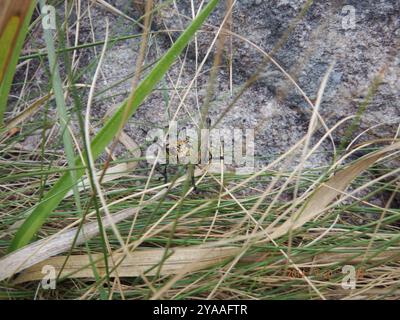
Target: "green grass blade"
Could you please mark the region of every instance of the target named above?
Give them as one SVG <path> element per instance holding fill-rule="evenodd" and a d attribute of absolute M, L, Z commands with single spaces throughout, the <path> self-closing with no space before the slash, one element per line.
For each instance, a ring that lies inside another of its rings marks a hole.
<path fill-rule="evenodd" d="M 217 5 L 220 0 L 211 0 L 198 16 L 192 22 L 146 77 L 138 86 L 130 105 L 125 102 L 121 105 L 117 112 L 107 122 L 92 141 L 91 148 L 93 156 L 96 158 L 101 154 L 117 133 L 120 126 L 132 116 L 143 101 L 152 91 L 156 85 L 163 77 L 170 67 L 188 44 L 194 35 Z M 73 185 L 73 181 L 70 174 L 64 174 L 52 188 L 44 197 L 41 203 L 38 204 L 30 215 L 18 230 L 8 250 L 13 251 L 29 243 L 51 213 L 58 205 Z M 84 173 L 84 169 L 76 169 L 76 178 L 81 177 Z M 83 166 L 81 160 L 77 159 L 75 163 L 77 167 Z M 126 107 L 128 116 L 125 120 L 124 115 Z"/>
<path fill-rule="evenodd" d="M 49 29 L 44 29 L 43 32 L 48 54 L 48 58 L 52 83 L 57 109 L 61 129 L 65 152 L 69 168 L 75 169 L 75 160 L 74 145 L 68 128 L 70 116 L 69 116 L 64 98 L 63 87 L 58 65 L 55 46 L 53 38 L 53 32 Z M 71 170 L 70 173 L 73 182 L 73 187 L 75 202 L 79 211 L 81 212 L 79 192 L 76 183 L 77 180 L 75 170 Z M 42 9 L 46 4 L 45 0 L 39 0 L 40 6 Z"/>

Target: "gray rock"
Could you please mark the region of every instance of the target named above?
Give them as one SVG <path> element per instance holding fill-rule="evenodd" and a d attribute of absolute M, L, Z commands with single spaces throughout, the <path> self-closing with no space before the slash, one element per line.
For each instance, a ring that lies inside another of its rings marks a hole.
<path fill-rule="evenodd" d="M 330 64 L 336 61 L 326 89 L 320 111 L 329 126 L 348 116 L 357 114 L 376 76 L 383 71 L 385 76 L 370 102 L 362 113 L 360 126 L 353 132 L 352 137 L 373 126 L 360 140 L 375 138 L 394 138 L 400 122 L 400 59 L 398 54 L 400 27 L 400 2 L 396 0 L 367 0 L 361 1 L 349 0 L 344 4 L 353 6 L 355 10 L 354 27 L 348 18 L 349 13 L 342 1 L 314 1 L 300 22 L 294 23 L 305 4 L 306 0 L 238 0 L 233 10 L 232 31 L 254 43 L 268 53 L 273 52 L 273 57 L 296 81 L 310 99 L 315 99 L 322 79 Z M 268 64 L 262 69 L 261 78 L 248 88 L 220 123 L 219 127 L 249 128 L 256 129 L 255 146 L 256 156 L 261 158 L 263 163 L 285 151 L 307 133 L 310 116 L 310 107 L 288 79 L 273 64 Z M 137 111 L 125 129 L 138 143 L 145 144 L 146 132 L 156 127 L 165 127 L 168 123 L 167 105 L 171 116 L 181 103 L 180 99 L 194 76 L 196 55 L 199 63 L 203 59 L 225 12 L 225 1 L 220 1 L 218 8 L 207 21 L 207 25 L 197 35 L 197 53 L 193 43 L 181 60 L 172 67 L 164 81 Z M 233 35 L 232 89 L 230 85 L 229 62 L 229 48 L 227 44 L 209 112 L 211 118 L 215 121 L 234 98 L 241 87 L 265 62 L 264 56 L 252 45 Z M 93 119 L 101 118 L 112 105 L 120 103 L 129 94 L 131 79 L 123 79 L 134 72 L 140 39 L 132 39 L 118 42 L 108 50 L 97 88 L 108 87 L 112 83 L 120 83 L 97 98 L 94 106 Z M 199 121 L 199 109 L 205 99 L 209 81 L 209 71 L 214 58 L 211 54 L 196 82 L 197 87 L 189 91 L 178 115 L 179 122 Z M 158 30 L 181 30 L 189 23 L 192 16 L 191 1 L 177 1 L 154 14 L 153 28 Z M 137 27 L 95 5 L 92 9 L 92 21 L 96 40 L 104 39 L 104 18 L 109 16 L 112 36 L 136 33 L 140 31 Z M 151 38 L 146 63 L 153 61 L 171 46 L 171 41 L 179 35 L 179 31 L 174 31 L 166 35 Z M 332 143 L 327 140 L 309 161 L 308 165 L 314 167 L 327 165 L 331 161 Z M 133 18 L 143 14 L 131 6 L 128 0 L 108 1 Z M 81 42 L 90 41 L 90 21 L 86 18 L 81 21 Z M 333 134 L 335 145 L 340 144 L 349 122 Z M 94 58 L 92 50 L 82 55 L 81 61 L 82 68 Z M 202 1 L 194 0 L 196 12 Z M 89 73 L 84 80 L 89 83 L 92 77 Z M 280 47 L 276 49 L 281 39 L 285 39 Z"/>
<path fill-rule="evenodd" d="M 316 98 L 320 83 L 330 64 L 336 60 L 334 69 L 331 75 L 321 108 L 321 113 L 331 126 L 344 117 L 357 114 L 361 104 L 372 85 L 373 79 L 383 70 L 385 74 L 382 83 L 363 113 L 360 126 L 353 136 L 374 125 L 382 124 L 375 129 L 370 130 L 365 139 L 373 137 L 394 137 L 400 121 L 400 70 L 398 50 L 400 42 L 399 34 L 400 22 L 400 2 L 396 0 L 372 1 L 347 1 L 345 5 L 354 7 L 354 25 L 350 24 L 351 10 L 340 1 L 314 1 L 302 20 L 294 26 L 284 43 L 275 53 L 274 49 L 294 22 L 307 1 L 301 0 L 274 0 L 272 1 L 238 1 L 233 11 L 233 31 L 251 41 L 267 52 L 274 52 L 274 57 L 285 70 L 289 72 L 308 96 L 312 99 Z M 279 100 L 281 106 L 280 117 L 273 120 L 273 126 L 280 127 L 282 136 L 296 136 L 290 123 L 294 120 L 289 109 L 305 109 L 310 108 L 295 88 L 277 68 L 270 64 L 265 67 L 260 80 L 254 86 L 260 89 L 249 88 L 250 95 L 246 114 L 250 117 L 250 111 L 255 112 L 265 109 L 268 105 L 265 101 Z M 251 45 L 233 37 L 234 52 L 233 57 L 234 83 L 238 86 L 244 83 L 264 62 L 264 58 Z M 156 20 L 160 28 L 178 28 L 178 21 L 187 21 L 183 16 L 191 16 L 190 1 L 179 1 L 177 7 L 165 8 Z M 213 35 L 202 33 L 198 35 L 200 58 L 204 56 Z M 222 0 L 219 8 L 207 23 L 218 26 L 225 12 Z M 335 137 L 338 143 L 347 126 L 343 126 L 337 133 Z M 265 132 L 269 136 L 270 128 L 265 127 Z M 202 1 L 194 1 L 198 4 Z"/>

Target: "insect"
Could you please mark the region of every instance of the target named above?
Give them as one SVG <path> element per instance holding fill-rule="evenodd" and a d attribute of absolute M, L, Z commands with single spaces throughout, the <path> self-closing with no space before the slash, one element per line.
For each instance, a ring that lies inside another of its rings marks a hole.
<path fill-rule="evenodd" d="M 168 181 L 168 168 L 171 164 L 169 162 L 171 156 L 177 158 L 177 164 L 185 167 L 186 172 L 190 175 L 191 183 L 196 192 L 196 188 L 194 172 L 195 166 L 199 164 L 189 163 L 191 162 L 187 160 L 192 156 L 193 152 L 199 152 L 193 148 L 195 148 L 190 139 L 186 134 L 182 134 L 186 128 L 182 128 L 178 133 L 178 137 L 176 143 L 176 150 L 172 150 L 168 142 L 169 140 L 169 135 L 167 135 L 166 140 L 166 162 L 163 166 L 163 170 L 162 174 L 164 178 L 164 182 L 167 183 Z M 211 125 L 211 119 L 207 116 L 205 123 L 206 129 L 210 129 Z M 208 160 L 211 161 L 212 157 L 210 153 L 209 154 Z M 185 159 L 183 163 L 179 161 Z"/>

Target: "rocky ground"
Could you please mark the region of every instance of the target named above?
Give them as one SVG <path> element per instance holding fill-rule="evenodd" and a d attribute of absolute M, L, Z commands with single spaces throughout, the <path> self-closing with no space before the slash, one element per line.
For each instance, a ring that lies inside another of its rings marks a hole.
<path fill-rule="evenodd" d="M 240 0 L 235 3 L 232 15 L 231 31 L 238 35 L 226 39 L 223 61 L 219 70 L 209 112 L 213 122 L 236 96 L 242 86 L 263 65 L 261 77 L 241 95 L 235 105 L 225 116 L 219 127 L 255 129 L 255 151 L 257 156 L 267 160 L 285 151 L 307 132 L 311 109 L 300 93 L 275 65 L 265 62 L 265 58 L 256 46 L 268 53 L 273 52 L 273 56 L 283 69 L 289 73 L 311 100 L 315 99 L 320 83 L 330 64 L 335 62 L 322 103 L 320 112 L 329 126 L 350 115 L 361 114 L 360 126 L 352 133 L 352 137 L 369 128 L 373 127 L 362 139 L 393 138 L 398 130 L 400 121 L 399 97 L 400 61 L 398 51 L 400 35 L 400 4 L 397 0 L 333 1 L 314 1 L 301 20 L 296 20 L 306 5 L 306 0 Z M 182 100 L 196 72 L 196 65 L 200 64 L 206 53 L 225 12 L 225 1 L 221 1 L 218 9 L 208 21 L 208 25 L 197 35 L 197 46 L 191 45 L 179 62 L 175 64 L 157 90 L 139 109 L 125 131 L 139 143 L 143 143 L 149 130 L 156 127 L 164 128 L 179 106 L 178 121 L 191 127 L 198 123 L 199 111 L 206 96 L 210 70 L 213 60 L 212 51 L 192 88 Z M 94 119 L 99 119 L 112 107 L 126 98 L 131 86 L 130 76 L 134 73 L 140 40 L 136 39 L 115 42 L 108 51 L 99 82 L 99 89 L 117 83 L 115 87 L 96 98 Z M 105 36 L 105 17 L 109 19 L 111 37 L 133 34 L 142 30 L 128 20 L 107 10 L 104 6 L 91 4 L 90 13 L 83 16 L 80 27 L 80 43 L 103 40 Z M 152 28 L 154 32 L 168 29 L 179 30 L 187 25 L 192 15 L 192 2 L 181 0 L 165 6 L 155 14 Z M 152 36 L 146 58 L 146 64 L 155 61 L 170 45 L 179 32 L 173 31 Z M 326 165 L 331 159 L 332 144 L 328 140 L 308 163 L 314 167 Z M 110 0 L 109 3 L 130 17 L 137 18 L 142 14 L 140 4 L 132 7 L 127 0 Z M 79 65 L 82 69 L 99 54 L 100 48 L 79 51 Z M 366 98 L 374 80 L 379 74 L 384 76 L 371 101 L 363 111 L 363 102 Z M 334 133 L 335 144 L 339 145 L 350 122 Z M 345 5 L 351 5 L 355 10 L 355 25 L 351 25 L 350 17 Z M 202 1 L 195 0 L 193 6 L 196 12 Z M 90 84 L 92 75 L 88 74 L 82 80 Z M 88 8 L 89 2 L 83 1 L 83 12 Z"/>

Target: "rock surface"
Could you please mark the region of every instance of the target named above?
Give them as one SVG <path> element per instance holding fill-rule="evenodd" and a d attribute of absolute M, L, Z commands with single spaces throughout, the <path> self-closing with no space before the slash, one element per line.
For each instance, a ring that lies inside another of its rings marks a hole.
<path fill-rule="evenodd" d="M 366 129 L 375 124 L 383 125 L 371 132 L 380 137 L 393 137 L 399 124 L 400 108 L 398 103 L 400 94 L 400 60 L 398 52 L 400 41 L 400 2 L 395 0 L 375 1 L 333 1 L 314 1 L 300 21 L 295 21 L 308 1 L 302 0 L 277 0 L 271 1 L 254 0 L 250 1 L 237 1 L 233 10 L 233 32 L 244 37 L 268 53 L 274 52 L 274 57 L 283 68 L 292 76 L 311 99 L 315 99 L 320 83 L 330 64 L 335 61 L 335 66 L 331 75 L 321 108 L 321 114 L 333 123 L 342 118 L 357 113 L 361 103 L 366 97 L 374 79 L 383 71 L 383 81 L 362 116 L 361 129 Z M 250 106 L 255 103 L 260 111 L 275 114 L 285 134 L 291 134 L 285 130 L 286 124 L 278 117 L 282 115 L 293 118 L 287 108 L 310 108 L 303 98 L 282 73 L 275 67 L 270 64 L 264 68 L 262 77 L 257 83 L 252 95 L 253 99 L 247 100 Z M 263 64 L 263 56 L 249 44 L 233 36 L 233 80 L 236 85 L 240 85 Z M 179 1 L 177 10 L 171 7 L 163 11 L 168 12 L 161 21 L 169 28 L 179 28 L 178 17 L 191 16 L 190 1 Z M 269 98 L 268 93 L 280 102 L 281 113 L 270 110 L 271 104 L 261 102 L 261 97 Z M 199 50 L 205 52 L 210 42 L 211 36 L 199 35 Z M 217 14 L 213 15 L 209 23 L 218 26 L 226 9 L 221 5 Z M 292 28 L 282 46 L 276 48 L 291 27 Z"/>
<path fill-rule="evenodd" d="M 297 19 L 309 0 L 240 0 L 235 3 L 232 13 L 231 31 L 240 36 L 227 37 L 221 66 L 218 71 L 209 114 L 215 122 L 249 78 L 263 65 L 261 77 L 241 95 L 233 107 L 222 120 L 218 127 L 255 129 L 255 153 L 266 161 L 282 153 L 306 134 L 309 123 L 311 107 L 295 87 L 279 69 L 270 63 L 265 63 L 265 56 L 260 52 L 272 53 L 275 60 L 289 74 L 312 101 L 316 98 L 319 86 L 330 65 L 335 62 L 319 111 L 329 127 L 346 117 L 359 113 L 361 117 L 360 125 L 350 134 L 352 138 L 371 127 L 361 140 L 377 138 L 394 138 L 398 132 L 400 120 L 400 58 L 398 52 L 400 41 L 400 4 L 399 0 L 329 1 L 314 1 L 301 19 Z M 206 99 L 214 51 L 209 55 L 196 81 L 192 81 L 196 73 L 196 66 L 200 65 L 225 14 L 225 1 L 220 1 L 218 8 L 207 21 L 207 25 L 197 35 L 197 46 L 192 44 L 157 89 L 138 110 L 125 131 L 140 143 L 145 143 L 146 132 L 156 127 L 165 127 L 178 108 L 177 120 L 185 125 L 196 126 L 199 120 L 199 110 Z M 98 86 L 107 87 L 113 83 L 118 84 L 96 99 L 94 118 L 101 118 L 111 106 L 119 103 L 127 96 L 131 86 L 130 77 L 135 70 L 140 38 L 116 42 L 108 51 Z M 160 35 L 151 37 L 145 64 L 151 63 L 171 46 L 171 42 L 188 23 L 193 15 L 192 2 L 196 13 L 202 1 L 175 1 L 157 11 L 154 16 L 153 31 L 162 31 Z M 141 28 L 95 4 L 91 9 L 92 21 L 86 15 L 81 22 L 81 43 L 90 41 L 93 36 L 97 41 L 104 39 L 106 16 L 110 20 L 111 36 L 139 33 Z M 309 161 L 309 165 L 315 167 L 329 164 L 332 154 L 332 144 L 328 139 Z M 109 0 L 110 4 L 130 17 L 137 18 L 143 13 L 126 0 Z M 333 141 L 338 147 L 350 125 L 350 120 L 333 134 Z M 375 78 L 383 74 L 383 80 L 367 105 L 362 102 L 367 98 Z M 81 55 L 80 64 L 85 66 L 95 57 L 92 49 Z M 89 84 L 91 79 L 89 74 L 84 80 Z M 321 136 L 323 129 L 315 137 Z M 173 30 L 167 34 L 166 29 Z M 165 1 L 154 1 L 159 4 Z M 229 45 L 232 40 L 232 51 Z"/>
<path fill-rule="evenodd" d="M 400 124 L 400 61 L 398 50 L 400 43 L 400 4 L 397 0 L 374 1 L 314 1 L 301 19 L 296 20 L 306 5 L 306 0 L 236 1 L 232 13 L 232 31 L 243 38 L 232 36 L 232 89 L 230 83 L 229 61 L 230 57 L 229 37 L 226 39 L 223 63 L 218 75 L 218 83 L 210 112 L 211 118 L 216 119 L 227 106 L 239 88 L 265 63 L 265 58 L 255 46 L 259 47 L 267 53 L 273 52 L 273 56 L 283 69 L 288 72 L 312 101 L 316 98 L 319 86 L 330 64 L 335 62 L 320 109 L 321 114 L 330 127 L 347 116 L 361 114 L 360 126 L 353 131 L 351 137 L 372 127 L 361 139 L 382 138 L 394 138 Z M 256 129 L 256 152 L 258 156 L 272 156 L 283 152 L 307 132 L 311 108 L 296 88 L 278 68 L 269 63 L 262 70 L 262 77 L 244 93 L 223 120 L 220 125 Z M 214 36 L 215 32 L 200 32 L 197 37 L 197 48 L 193 45 L 188 49 L 184 71 L 178 65 L 169 73 L 173 82 L 181 75 L 180 84 L 187 87 L 195 73 L 195 59 L 199 64 L 204 57 Z M 154 18 L 156 30 L 179 30 L 186 26 L 193 15 L 191 1 L 178 1 L 163 8 Z M 140 109 L 137 117 L 156 124 L 165 114 L 161 97 L 152 99 Z M 196 100 L 202 102 L 205 95 L 208 76 L 201 75 L 198 80 L 199 89 L 189 93 L 185 102 L 187 111 L 196 119 Z M 225 14 L 225 1 L 221 1 L 217 10 L 208 21 L 207 31 L 216 30 Z M 311 161 L 312 166 L 326 164 L 330 157 L 331 144 L 327 141 Z M 383 74 L 383 80 L 368 104 L 362 105 L 373 86 L 373 80 Z M 333 134 L 336 145 L 341 142 L 350 125 L 350 120 Z M 213 58 L 211 53 L 204 69 L 210 69 Z M 169 47 L 169 38 L 165 37 L 160 46 Z M 196 12 L 202 1 L 193 1 Z M 179 33 L 171 32 L 170 37 L 175 38 Z M 178 104 L 175 99 L 171 106 Z M 185 119 L 185 111 L 181 116 Z"/>

